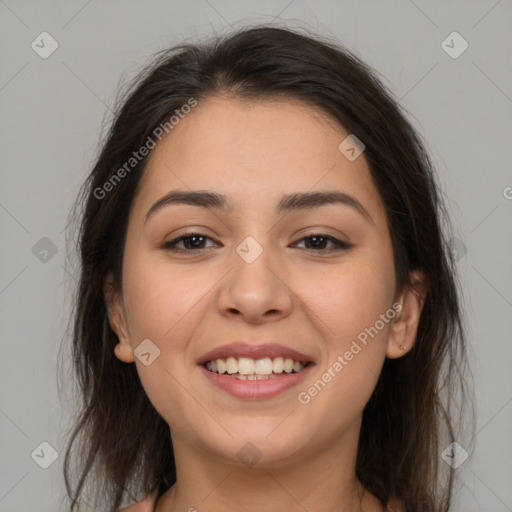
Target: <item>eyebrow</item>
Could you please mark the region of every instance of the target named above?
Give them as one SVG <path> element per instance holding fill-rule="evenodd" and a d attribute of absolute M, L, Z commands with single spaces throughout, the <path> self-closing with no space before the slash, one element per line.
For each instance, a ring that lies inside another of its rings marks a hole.
<path fill-rule="evenodd" d="M 361 203 L 354 197 L 346 193 L 339 191 L 321 191 L 319 192 L 295 193 L 287 195 L 281 197 L 276 207 L 276 213 L 283 214 L 293 211 L 305 210 L 320 207 L 329 204 L 340 204 L 348 206 L 354 209 L 368 221 L 373 224 L 373 219 Z M 156 201 L 150 208 L 146 214 L 144 223 L 154 214 L 165 207 L 176 204 L 183 204 L 228 212 L 233 210 L 233 203 L 227 196 L 217 193 L 209 191 L 185 191 L 173 190 L 168 193 Z"/>

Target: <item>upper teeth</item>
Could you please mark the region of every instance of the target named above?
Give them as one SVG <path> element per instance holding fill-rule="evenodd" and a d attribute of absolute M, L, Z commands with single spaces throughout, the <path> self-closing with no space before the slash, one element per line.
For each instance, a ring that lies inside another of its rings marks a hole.
<path fill-rule="evenodd" d="M 305 363 L 295 361 L 290 358 L 277 357 L 273 358 L 268 357 L 260 359 L 255 359 L 244 357 L 237 358 L 233 357 L 229 357 L 226 359 L 217 359 L 206 362 L 206 368 L 211 371 L 222 374 L 225 373 L 231 374 L 252 375 L 269 375 L 273 373 L 277 374 L 282 372 L 291 373 L 292 371 L 299 372 L 305 367 Z"/>

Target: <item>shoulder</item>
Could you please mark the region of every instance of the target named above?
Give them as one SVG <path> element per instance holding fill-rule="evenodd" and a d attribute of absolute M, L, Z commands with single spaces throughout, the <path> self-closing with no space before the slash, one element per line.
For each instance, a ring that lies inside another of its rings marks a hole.
<path fill-rule="evenodd" d="M 142 500 L 127 507 L 122 509 L 119 509 L 118 512 L 153 512 L 154 497 L 148 496 Z"/>

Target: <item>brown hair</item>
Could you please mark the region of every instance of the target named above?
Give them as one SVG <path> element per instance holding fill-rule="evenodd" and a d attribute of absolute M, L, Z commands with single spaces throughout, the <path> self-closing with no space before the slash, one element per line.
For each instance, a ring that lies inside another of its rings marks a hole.
<path fill-rule="evenodd" d="M 384 204 L 393 245 L 397 290 L 409 285 L 409 272 L 418 268 L 426 274 L 429 286 L 413 349 L 404 357 L 386 360 L 375 390 L 364 411 L 358 450 L 356 473 L 362 484 L 385 504 L 391 496 L 403 500 L 414 512 L 448 512 L 454 485 L 454 470 L 440 459 L 440 452 L 455 439 L 467 398 L 465 337 L 454 258 L 449 247 L 450 226 L 435 175 L 424 145 L 390 92 L 382 84 L 374 71 L 348 50 L 328 39 L 284 28 L 261 26 L 238 31 L 202 44 L 184 44 L 159 53 L 151 64 L 138 76 L 117 107 L 116 114 L 94 166 L 80 192 L 74 211 L 79 211 L 80 226 L 75 230 L 81 270 L 73 304 L 72 357 L 80 399 L 78 415 L 69 438 L 65 456 L 64 475 L 72 511 L 78 510 L 88 481 L 101 497 L 104 509 L 114 512 L 126 497 L 157 492 L 159 497 L 175 482 L 176 474 L 168 425 L 149 402 L 134 365 L 117 360 L 113 349 L 118 340 L 109 325 L 103 287 L 107 274 L 112 271 L 116 287 L 120 291 L 123 255 L 128 216 L 147 158 L 143 158 L 100 199 L 97 192 L 113 176 L 164 122 L 192 98 L 200 99 L 220 93 L 250 100 L 280 98 L 298 99 L 331 117 L 365 144 L 364 157 Z"/>

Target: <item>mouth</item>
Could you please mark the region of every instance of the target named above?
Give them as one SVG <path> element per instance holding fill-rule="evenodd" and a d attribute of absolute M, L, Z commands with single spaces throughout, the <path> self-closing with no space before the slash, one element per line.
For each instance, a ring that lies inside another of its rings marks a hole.
<path fill-rule="evenodd" d="M 307 378 L 316 363 L 312 357 L 296 350 L 276 343 L 234 342 L 234 343 L 217 347 L 205 354 L 196 361 L 207 381 L 216 388 L 231 395 L 245 400 L 266 399 L 274 397 L 297 386 Z"/>
<path fill-rule="evenodd" d="M 312 365 L 312 362 L 302 362 L 291 358 L 275 357 L 267 357 L 256 359 L 245 357 L 238 357 L 231 356 L 227 358 L 219 358 L 206 361 L 203 365 L 207 371 L 240 380 L 263 380 L 274 379 L 289 374 L 296 374 L 301 372 L 308 366 Z"/>

